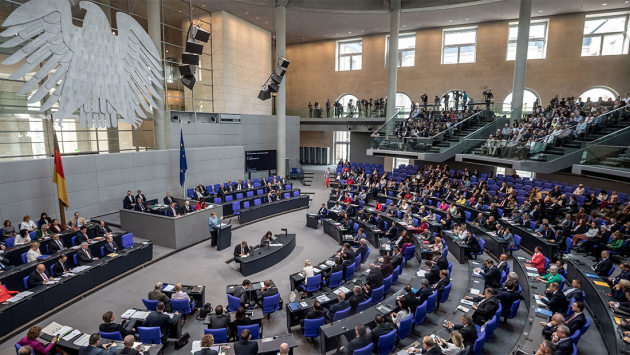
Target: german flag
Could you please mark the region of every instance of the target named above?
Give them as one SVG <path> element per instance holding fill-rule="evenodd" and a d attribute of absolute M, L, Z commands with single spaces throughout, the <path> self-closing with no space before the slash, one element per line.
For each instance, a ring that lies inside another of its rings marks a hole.
<path fill-rule="evenodd" d="M 60 151 L 58 142 L 55 130 L 54 131 L 54 124 L 52 129 L 54 144 L 54 170 L 53 181 L 57 186 L 58 197 L 60 202 L 66 209 L 69 207 L 69 203 L 64 172 L 63 169 Z"/>

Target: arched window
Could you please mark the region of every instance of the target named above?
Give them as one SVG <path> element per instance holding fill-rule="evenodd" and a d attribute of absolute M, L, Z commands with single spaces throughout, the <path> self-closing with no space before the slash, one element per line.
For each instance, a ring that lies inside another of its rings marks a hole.
<path fill-rule="evenodd" d="M 412 100 L 411 99 L 407 94 L 400 92 L 399 91 L 396 95 L 396 109 L 400 108 L 402 110 L 407 112 L 411 110 L 411 104 Z"/>
<path fill-rule="evenodd" d="M 602 86 L 596 86 L 598 87 L 593 87 L 589 89 L 582 93 L 579 97 L 581 97 L 583 102 L 587 102 L 588 98 L 590 98 L 590 101 L 597 102 L 600 100 L 607 101 L 611 98 L 613 102 L 617 98 L 618 94 L 617 92 L 610 88 Z"/>
<path fill-rule="evenodd" d="M 533 111 L 534 101 L 538 101 L 539 106 L 541 103 L 540 98 L 538 94 L 532 90 L 525 88 L 523 96 L 523 112 L 530 113 Z M 507 95 L 503 102 L 503 106 L 502 111 L 505 112 L 510 112 L 512 109 L 511 105 L 512 101 L 512 97 L 513 93 Z"/>
<path fill-rule="evenodd" d="M 440 110 L 444 110 L 446 108 L 445 105 L 445 95 L 449 95 L 448 104 L 448 109 L 455 108 L 455 92 L 459 93 L 458 105 L 458 109 L 460 110 L 465 107 L 465 103 L 463 102 L 464 90 L 457 89 L 453 89 L 453 90 L 448 91 L 441 96 L 440 97 Z M 429 96 L 429 102 L 430 104 L 432 100 Z M 469 100 L 468 95 L 467 96 L 467 100 Z"/>
<path fill-rule="evenodd" d="M 352 105 L 355 106 L 358 99 L 357 97 L 351 94 L 343 94 L 336 100 L 341 103 L 344 108 L 344 112 L 347 108 L 348 106 L 348 104 L 352 99 Z"/>

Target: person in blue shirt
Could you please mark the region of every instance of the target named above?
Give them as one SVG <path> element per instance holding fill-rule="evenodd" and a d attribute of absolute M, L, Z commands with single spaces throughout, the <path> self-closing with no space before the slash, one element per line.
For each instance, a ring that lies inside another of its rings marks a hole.
<path fill-rule="evenodd" d="M 216 233 L 219 228 L 218 226 L 219 224 L 219 220 L 223 220 L 223 216 L 219 217 L 217 217 L 216 212 L 212 212 L 210 217 L 208 219 L 209 231 L 211 235 L 211 246 L 216 246 L 217 242 L 217 233 Z"/>

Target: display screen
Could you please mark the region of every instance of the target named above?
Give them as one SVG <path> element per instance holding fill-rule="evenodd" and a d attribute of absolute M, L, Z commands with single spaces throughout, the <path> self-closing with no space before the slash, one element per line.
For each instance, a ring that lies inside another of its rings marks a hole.
<path fill-rule="evenodd" d="M 276 150 L 262 150 L 258 151 L 245 151 L 246 159 L 246 172 L 251 172 L 271 170 L 276 170 Z"/>

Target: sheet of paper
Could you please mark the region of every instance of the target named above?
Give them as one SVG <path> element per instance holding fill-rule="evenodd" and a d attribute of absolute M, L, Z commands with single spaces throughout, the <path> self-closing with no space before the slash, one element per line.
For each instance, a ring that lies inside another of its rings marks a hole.
<path fill-rule="evenodd" d="M 129 309 L 120 317 L 123 319 L 128 319 L 137 312 L 136 311 L 135 309 Z"/>
<path fill-rule="evenodd" d="M 480 293 L 480 290 L 475 288 L 471 288 L 470 291 L 470 293 L 476 295 Z"/>
<path fill-rule="evenodd" d="M 313 268 L 314 273 L 321 273 L 321 270 L 317 268 Z"/>
<path fill-rule="evenodd" d="M 62 336 L 70 332 L 74 328 L 67 326 L 63 326 L 62 328 L 55 332 L 54 333 L 53 335 L 62 335 Z"/>
<path fill-rule="evenodd" d="M 195 354 L 194 353 L 201 350 L 201 341 L 194 341 L 192 342 L 192 346 L 191 353 Z M 137 345 L 141 343 L 134 343 L 134 349 Z"/>
<path fill-rule="evenodd" d="M 174 285 L 166 285 L 168 286 L 164 287 L 163 291 L 169 292 L 173 290 L 174 289 Z"/>
<path fill-rule="evenodd" d="M 470 309 L 462 306 L 460 304 L 457 308 L 457 309 L 466 313 L 469 312 Z"/>
<path fill-rule="evenodd" d="M 610 287 L 606 282 L 598 281 L 594 281 L 595 284 L 601 286 Z"/>
<path fill-rule="evenodd" d="M 151 312 L 145 311 L 137 311 L 133 316 L 133 318 L 138 319 L 142 319 L 144 320 L 150 313 Z"/>
<path fill-rule="evenodd" d="M 473 305 L 474 303 L 472 301 L 464 299 L 460 299 L 462 300 L 460 302 L 467 305 Z"/>
<path fill-rule="evenodd" d="M 305 308 L 309 306 L 308 305 L 306 302 L 300 302 L 300 306 Z"/>
<path fill-rule="evenodd" d="M 79 346 L 87 346 L 89 342 L 89 339 L 90 335 L 85 333 L 72 343 Z"/>
<path fill-rule="evenodd" d="M 537 272 L 538 270 L 536 268 L 532 267 L 526 267 L 526 269 L 530 271 Z"/>
<path fill-rule="evenodd" d="M 418 276 L 420 277 L 424 277 L 425 275 L 425 270 L 419 270 L 417 273 Z"/>
<path fill-rule="evenodd" d="M 537 305 L 542 306 L 546 306 L 545 303 L 540 300 L 541 299 L 536 298 L 536 301 Z"/>
<path fill-rule="evenodd" d="M 65 274 L 62 274 L 62 277 L 71 277 L 77 275 L 71 272 L 69 272 Z"/>
<path fill-rule="evenodd" d="M 69 341 L 81 333 L 79 330 L 75 329 L 64 337 L 63 336 L 63 340 Z"/>
<path fill-rule="evenodd" d="M 59 282 L 59 280 L 49 280 L 46 284 L 48 285 L 55 284 Z"/>
<path fill-rule="evenodd" d="M 52 336 L 59 330 L 62 328 L 63 328 L 63 326 L 55 322 L 53 322 L 50 324 L 42 329 L 42 333 Z"/>

